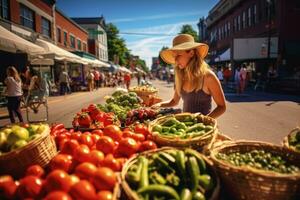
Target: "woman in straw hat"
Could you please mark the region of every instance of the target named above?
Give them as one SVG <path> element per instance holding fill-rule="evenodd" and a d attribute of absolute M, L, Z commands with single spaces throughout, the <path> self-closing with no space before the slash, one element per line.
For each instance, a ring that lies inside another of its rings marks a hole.
<path fill-rule="evenodd" d="M 194 113 L 198 112 L 216 118 L 225 112 L 226 107 L 224 94 L 220 83 L 215 74 L 210 70 L 208 65 L 204 60 L 204 59 L 208 52 L 208 45 L 201 43 L 196 43 L 191 35 L 185 34 L 180 34 L 173 39 L 173 47 L 162 51 L 160 53 L 161 58 L 167 63 L 174 65 L 175 73 L 175 90 L 173 98 L 171 100 L 155 104 L 154 107 L 170 107 L 177 106 L 181 97 L 183 100 L 183 112 L 189 112 Z M 211 110 L 212 106 L 212 97 L 217 106 L 214 110 Z"/>

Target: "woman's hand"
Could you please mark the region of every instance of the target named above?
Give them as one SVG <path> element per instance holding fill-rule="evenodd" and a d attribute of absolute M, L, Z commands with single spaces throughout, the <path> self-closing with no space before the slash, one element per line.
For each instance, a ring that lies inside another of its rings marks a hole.
<path fill-rule="evenodd" d="M 154 104 L 150 107 L 153 109 L 157 109 L 161 107 L 161 102 Z"/>

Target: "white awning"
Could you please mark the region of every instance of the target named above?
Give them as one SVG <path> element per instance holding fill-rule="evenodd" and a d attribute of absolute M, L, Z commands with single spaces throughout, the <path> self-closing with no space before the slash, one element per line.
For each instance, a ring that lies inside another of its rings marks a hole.
<path fill-rule="evenodd" d="M 229 48 L 217 57 L 215 58 L 215 62 L 229 61 L 230 59 L 230 48 Z"/>
<path fill-rule="evenodd" d="M 47 41 L 41 39 L 37 39 L 36 44 L 37 44 L 45 49 L 46 52 L 43 54 L 52 54 L 54 59 L 57 60 L 61 60 L 70 62 L 84 64 L 88 64 L 82 58 L 72 53 L 57 46 Z"/>
<path fill-rule="evenodd" d="M 118 70 L 119 71 L 131 74 L 133 73 L 128 69 L 125 67 L 119 67 Z"/>
<path fill-rule="evenodd" d="M 1 50 L 10 52 L 15 53 L 18 51 L 25 52 L 25 53 L 33 55 L 39 53 L 43 53 L 44 51 L 44 49 L 38 46 L 33 43 L 28 41 L 17 35 L 11 32 L 5 28 L 1 26 L 0 27 L 0 48 Z"/>
<path fill-rule="evenodd" d="M 94 62 L 94 66 L 101 67 L 110 67 L 110 65 L 109 64 L 104 62 L 97 59 L 93 60 Z"/>

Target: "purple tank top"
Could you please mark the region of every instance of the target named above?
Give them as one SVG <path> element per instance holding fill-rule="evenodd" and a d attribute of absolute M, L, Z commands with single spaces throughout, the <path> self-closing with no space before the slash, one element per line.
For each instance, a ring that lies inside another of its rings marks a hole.
<path fill-rule="evenodd" d="M 182 89 L 181 92 L 181 96 L 183 100 L 183 112 L 187 112 L 194 113 L 200 112 L 201 114 L 206 115 L 210 113 L 211 111 L 212 104 L 211 95 L 206 94 L 202 89 L 197 91 L 193 90 L 192 92 L 187 92 Z"/>

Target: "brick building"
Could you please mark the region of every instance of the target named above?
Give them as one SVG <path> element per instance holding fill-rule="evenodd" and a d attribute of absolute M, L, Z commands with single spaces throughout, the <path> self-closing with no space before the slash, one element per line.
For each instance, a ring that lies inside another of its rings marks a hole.
<path fill-rule="evenodd" d="M 237 66 L 245 62 L 251 62 L 255 64 L 256 70 L 260 71 L 264 74 L 266 74 L 270 65 L 278 69 L 279 76 L 284 77 L 294 76 L 295 71 L 300 71 L 300 62 L 297 58 L 300 54 L 300 27 L 295 25 L 295 20 L 300 18 L 300 1 L 296 0 L 230 0 L 221 0 L 210 10 L 206 20 L 208 35 L 208 41 L 210 48 L 210 60 L 211 64 L 217 64 L 227 62 L 231 62 L 233 66 Z"/>

